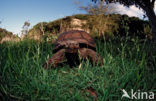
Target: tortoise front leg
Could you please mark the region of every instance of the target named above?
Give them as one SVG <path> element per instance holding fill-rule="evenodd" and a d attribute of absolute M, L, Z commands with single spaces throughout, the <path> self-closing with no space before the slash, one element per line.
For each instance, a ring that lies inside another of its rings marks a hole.
<path fill-rule="evenodd" d="M 92 62 L 94 62 L 97 66 L 98 62 L 102 65 L 103 65 L 103 60 L 100 55 L 93 50 L 91 49 L 85 48 L 81 48 L 80 50 L 79 48 L 80 56 L 81 58 L 85 59 L 89 57 L 90 59 L 91 57 Z"/>
<path fill-rule="evenodd" d="M 65 49 L 62 49 L 60 50 L 54 54 L 51 58 L 49 58 L 47 62 L 43 64 L 43 66 L 46 70 L 48 67 L 52 67 L 56 68 L 58 64 L 62 62 L 64 60 L 65 56 Z"/>

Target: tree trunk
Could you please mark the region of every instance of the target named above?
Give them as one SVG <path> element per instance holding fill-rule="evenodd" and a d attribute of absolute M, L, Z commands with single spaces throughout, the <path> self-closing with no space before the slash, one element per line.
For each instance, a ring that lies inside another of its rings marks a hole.
<path fill-rule="evenodd" d="M 155 44 L 156 42 L 156 16 L 153 9 L 151 8 L 147 8 L 143 10 L 145 11 L 147 16 L 149 20 L 150 26 L 151 24 L 152 32 L 152 38 Z"/>

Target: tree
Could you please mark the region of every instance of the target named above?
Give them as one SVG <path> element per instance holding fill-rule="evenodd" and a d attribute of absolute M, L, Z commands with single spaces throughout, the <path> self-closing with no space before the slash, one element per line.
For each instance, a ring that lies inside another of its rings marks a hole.
<path fill-rule="evenodd" d="M 99 15 L 103 14 L 107 15 L 108 14 L 115 13 L 115 9 L 117 9 L 115 7 L 110 5 L 105 5 L 107 4 L 103 1 L 99 1 L 99 2 L 95 4 L 90 4 L 89 2 L 89 4 L 85 6 L 81 6 L 79 7 L 80 9 L 85 11 L 90 15 Z"/>
<path fill-rule="evenodd" d="M 23 26 L 22 29 L 22 34 L 26 35 L 27 34 L 29 29 L 30 23 L 29 21 L 25 21 Z"/>
<path fill-rule="evenodd" d="M 96 3 L 98 1 L 105 1 L 108 5 L 110 3 L 114 3 L 119 2 L 119 3 L 124 5 L 128 7 L 132 5 L 134 5 L 139 8 L 142 8 L 143 10 L 146 14 L 149 20 L 152 30 L 153 38 L 154 42 L 156 42 L 156 16 L 154 10 L 154 6 L 155 0 L 93 0 L 91 1 Z"/>
<path fill-rule="evenodd" d="M 114 6 L 108 5 L 103 1 L 98 1 L 98 3 L 88 3 L 88 5 L 82 6 L 84 5 L 80 5 L 80 3 L 76 3 L 78 4 L 77 5 L 79 4 L 79 8 L 82 10 L 83 10 L 88 14 L 92 16 L 90 17 L 88 17 L 87 22 L 88 27 L 89 29 L 91 33 L 92 31 L 93 36 L 97 37 L 97 36 L 99 37 L 106 36 L 108 32 L 109 26 L 110 25 L 114 25 L 114 22 L 109 15 L 109 14 L 114 13 L 115 13 L 115 8 Z"/>

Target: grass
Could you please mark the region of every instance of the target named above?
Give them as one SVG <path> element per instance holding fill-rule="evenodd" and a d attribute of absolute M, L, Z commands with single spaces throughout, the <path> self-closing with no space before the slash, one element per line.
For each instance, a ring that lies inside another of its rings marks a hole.
<path fill-rule="evenodd" d="M 81 101 L 85 100 L 89 101 L 92 100 L 96 100 L 96 96 L 91 95 L 87 90 L 88 86 L 94 88 L 97 94 L 97 99 L 100 101 L 120 101 L 121 99 L 122 93 L 121 89 L 124 89 L 129 92 L 131 89 L 145 91 L 149 92 L 150 91 L 156 92 L 156 74 L 156 47 L 151 43 L 144 41 L 134 40 L 130 42 L 128 41 L 105 41 L 103 42 L 96 40 L 97 50 L 101 55 L 104 59 L 104 66 L 93 66 L 87 61 L 82 63 L 81 69 L 78 69 L 78 66 L 74 68 L 70 68 L 67 63 L 62 67 L 55 69 L 43 70 L 42 65 L 48 57 L 52 56 L 53 45 L 49 43 L 42 43 L 26 40 L 28 41 L 24 41 L 16 43 L 8 43 L 0 44 L 0 97 L 4 100 L 32 100 L 36 101 L 40 100 L 71 101 L 76 100 Z M 123 100 L 127 101 L 127 98 L 123 98 Z"/>

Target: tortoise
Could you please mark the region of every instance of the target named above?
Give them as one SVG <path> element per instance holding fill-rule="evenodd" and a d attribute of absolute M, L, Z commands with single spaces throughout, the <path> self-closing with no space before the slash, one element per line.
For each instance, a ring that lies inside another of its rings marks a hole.
<path fill-rule="evenodd" d="M 50 58 L 48 59 L 46 63 L 43 64 L 44 69 L 45 68 L 52 67 L 56 68 L 58 65 L 62 63 L 66 60 L 67 60 L 66 62 L 71 66 L 75 66 L 75 65 L 80 63 L 81 59 L 85 59 L 84 60 L 88 59 L 93 62 L 92 63 L 96 64 L 100 63 L 102 66 L 103 62 L 103 61 L 101 57 L 97 52 L 96 54 L 96 47 L 95 43 L 93 39 L 87 32 L 78 30 L 70 30 L 72 31 L 63 32 L 54 43 L 54 47 L 53 51 L 54 55 Z"/>

